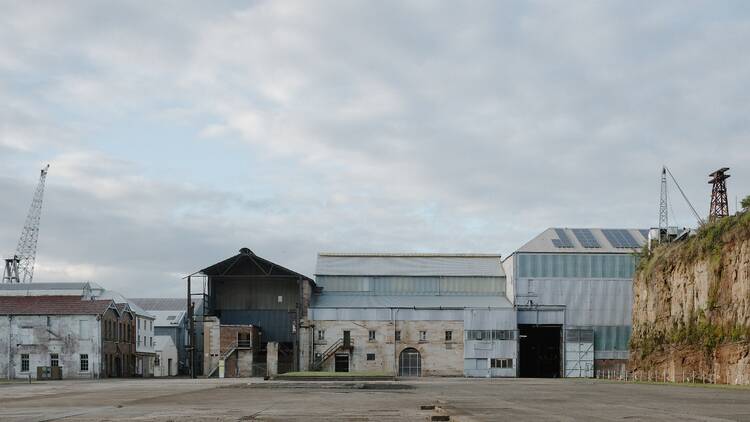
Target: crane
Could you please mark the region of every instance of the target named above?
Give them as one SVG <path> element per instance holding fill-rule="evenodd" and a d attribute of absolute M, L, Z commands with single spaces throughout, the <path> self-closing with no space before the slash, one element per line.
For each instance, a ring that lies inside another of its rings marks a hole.
<path fill-rule="evenodd" d="M 30 283 L 33 278 L 35 260 L 38 238 L 45 182 L 49 167 L 47 164 L 40 172 L 40 176 L 25 222 L 21 235 L 18 242 L 15 255 L 11 258 L 5 259 L 5 267 L 3 279 L 3 283 Z"/>

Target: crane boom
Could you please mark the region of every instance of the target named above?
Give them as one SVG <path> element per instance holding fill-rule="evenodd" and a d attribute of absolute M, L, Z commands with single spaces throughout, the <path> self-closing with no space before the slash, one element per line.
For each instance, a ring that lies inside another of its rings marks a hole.
<path fill-rule="evenodd" d="M 694 216 L 697 220 L 700 226 L 706 223 L 700 216 L 695 209 L 681 188 L 676 179 L 668 168 L 665 166 L 664 168 L 671 178 L 691 210 Z"/>
<path fill-rule="evenodd" d="M 36 188 L 16 250 L 15 257 L 6 260 L 3 282 L 14 283 L 30 283 L 33 279 L 36 251 L 37 247 L 42 206 L 46 177 L 49 169 L 49 164 L 40 170 L 40 178 Z"/>

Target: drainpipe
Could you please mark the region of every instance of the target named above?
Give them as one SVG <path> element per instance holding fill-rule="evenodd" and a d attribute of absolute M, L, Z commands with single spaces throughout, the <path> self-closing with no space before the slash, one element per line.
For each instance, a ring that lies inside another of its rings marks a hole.
<path fill-rule="evenodd" d="M 395 309 L 391 308 L 392 319 L 394 327 L 394 362 L 393 360 L 394 375 L 397 376 L 398 374 L 398 349 L 396 337 L 397 325 L 397 316 L 399 309 Z"/>
<path fill-rule="evenodd" d="M 11 355 L 12 349 L 11 345 L 12 341 L 12 315 L 8 315 L 8 360 L 7 377 L 10 381 L 13 378 L 11 373 L 13 360 Z"/>

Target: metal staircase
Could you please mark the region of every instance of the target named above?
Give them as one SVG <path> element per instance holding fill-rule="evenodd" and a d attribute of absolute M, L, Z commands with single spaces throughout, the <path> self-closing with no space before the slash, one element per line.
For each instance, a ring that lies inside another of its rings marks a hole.
<path fill-rule="evenodd" d="M 340 349 L 344 346 L 344 340 L 341 338 L 339 338 L 314 361 L 312 365 L 312 370 L 317 371 L 321 369 L 324 362 L 332 356 Z"/>
<path fill-rule="evenodd" d="M 240 341 L 235 341 L 229 345 L 225 351 L 221 355 L 215 366 L 208 373 L 207 377 L 211 377 L 218 370 L 220 361 L 226 361 L 236 350 L 241 349 L 251 349 L 251 344 L 249 340 L 238 340 Z"/>

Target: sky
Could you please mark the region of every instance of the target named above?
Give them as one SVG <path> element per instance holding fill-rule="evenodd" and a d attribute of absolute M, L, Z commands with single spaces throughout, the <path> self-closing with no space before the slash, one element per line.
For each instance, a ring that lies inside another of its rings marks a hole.
<path fill-rule="evenodd" d="M 750 1 L 394 1 L 30 2 L 1 0 L 0 20 L 0 189 L 4 204 L 0 226 L 0 254 L 13 255 L 41 168 L 50 163 L 41 222 L 34 282 L 93 281 L 131 297 L 183 297 L 183 276 L 236 254 L 240 247 L 312 277 L 318 252 L 468 252 L 509 254 L 548 227 L 650 227 L 658 224 L 661 165 L 668 166 L 700 213 L 708 214 L 710 194 L 707 173 L 729 166 L 730 211 L 750 190 L 750 53 Z M 670 188 L 674 222 L 684 226 L 696 224 L 678 191 Z"/>

